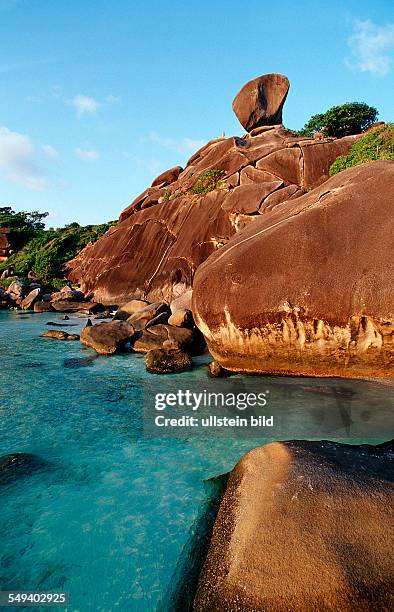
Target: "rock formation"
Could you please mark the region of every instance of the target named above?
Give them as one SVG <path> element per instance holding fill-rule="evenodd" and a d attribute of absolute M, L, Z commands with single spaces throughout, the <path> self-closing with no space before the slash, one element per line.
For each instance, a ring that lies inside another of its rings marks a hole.
<path fill-rule="evenodd" d="M 289 89 L 289 82 L 286 76 L 278 74 L 268 74 L 250 81 L 243 86 L 234 99 L 232 106 L 234 112 L 242 125 L 247 132 L 259 127 L 267 125 L 276 125 L 282 123 L 282 111 Z"/>
<path fill-rule="evenodd" d="M 329 168 L 338 155 L 346 154 L 357 136 L 319 141 L 298 136 L 279 125 L 264 125 L 241 137 L 222 138 L 210 141 L 190 158 L 185 168 L 175 167 L 162 174 L 120 214 L 119 223 L 113 227 L 95 244 L 87 246 L 68 266 L 68 279 L 80 284 L 85 293 L 94 291 L 95 300 L 107 304 L 120 304 L 135 298 L 169 302 L 176 299 L 190 289 L 196 269 L 207 257 L 222 247 L 238 230 L 288 199 L 297 197 L 327 179 Z M 281 121 L 280 112 L 288 85 L 287 79 L 278 75 L 267 75 L 257 80 L 259 94 L 253 101 L 257 124 Z M 241 102 L 251 87 L 249 82 L 236 98 L 236 109 L 241 108 Z"/>
<path fill-rule="evenodd" d="M 125 321 L 111 321 L 95 325 L 87 324 L 82 331 L 80 337 L 81 343 L 93 349 L 99 354 L 109 355 L 123 349 L 126 343 L 133 338 L 135 331 L 132 325 Z"/>
<path fill-rule="evenodd" d="M 392 458 L 393 443 L 376 446 L 355 446 L 324 442 L 296 441 L 270 444 L 256 448 L 244 456 L 231 473 L 215 524 L 208 554 L 201 576 L 193 608 L 195 612 L 258 612 L 277 612 L 287 610 L 294 612 L 328 611 L 333 612 L 365 612 L 391 609 L 394 559 L 391 539 L 387 536 L 392 530 L 393 479 Z"/>
<path fill-rule="evenodd" d="M 394 227 L 392 204 L 394 197 L 394 161 L 377 161 L 352 168 L 331 178 L 320 187 L 294 200 L 290 200 L 268 211 L 238 234 L 217 253 L 210 257 L 197 271 L 193 293 L 195 322 L 204 334 L 213 357 L 225 368 L 233 371 L 330 376 L 394 376 L 394 261 L 390 256 Z"/>

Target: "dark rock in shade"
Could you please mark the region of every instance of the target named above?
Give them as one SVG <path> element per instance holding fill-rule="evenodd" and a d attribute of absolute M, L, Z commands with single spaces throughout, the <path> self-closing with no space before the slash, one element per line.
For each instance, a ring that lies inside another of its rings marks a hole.
<path fill-rule="evenodd" d="M 3 308 L 9 308 L 12 304 L 12 300 L 9 294 L 1 287 L 0 288 L 0 309 Z"/>
<path fill-rule="evenodd" d="M 163 185 L 167 185 L 174 182 L 178 177 L 183 170 L 182 166 L 176 166 L 159 175 L 152 183 L 152 187 Z"/>
<path fill-rule="evenodd" d="M 90 314 L 102 311 L 104 309 L 102 305 L 98 303 L 94 302 L 77 302 L 70 300 L 65 299 L 57 301 L 51 303 L 54 310 L 61 312 L 71 313 L 75 312 L 87 314 Z"/>
<path fill-rule="evenodd" d="M 278 74 L 267 74 L 250 81 L 243 86 L 234 99 L 232 106 L 234 112 L 245 130 L 249 132 L 254 129 L 261 126 L 282 124 L 282 109 L 288 93 L 289 87 L 289 82 L 286 76 Z"/>
<path fill-rule="evenodd" d="M 59 340 L 66 341 L 75 341 L 80 339 L 80 336 L 76 334 L 71 334 L 62 330 L 49 330 L 42 333 L 42 337 L 46 338 Z"/>
<path fill-rule="evenodd" d="M 34 289 L 28 293 L 28 295 L 22 300 L 21 305 L 22 309 L 25 310 L 33 309 L 35 303 L 39 300 L 40 300 L 43 293 L 41 288 L 39 287 L 35 289 Z"/>
<path fill-rule="evenodd" d="M 189 329 L 162 324 L 159 324 L 143 331 L 136 339 L 133 344 L 134 351 L 139 352 L 147 352 L 150 350 L 161 348 L 167 343 L 167 347 L 182 349 L 192 350 L 192 348 L 194 337 L 193 331 Z"/>
<path fill-rule="evenodd" d="M 394 161 L 377 161 L 361 165 L 337 174 L 321 186 L 293 200 L 289 200 L 265 214 L 261 215 L 200 266 L 195 277 L 193 292 L 193 311 L 195 322 L 204 334 L 211 354 L 223 367 L 233 371 L 317 376 L 376 377 L 394 377 L 394 260 L 386 255 L 391 252 L 394 229 L 392 206 L 394 199 Z"/>
<path fill-rule="evenodd" d="M 82 344 L 94 349 L 98 354 L 112 354 L 125 348 L 126 343 L 133 338 L 135 331 L 132 325 L 124 321 L 112 321 L 96 324 L 98 325 L 88 325 L 82 330 L 80 338 Z"/>
<path fill-rule="evenodd" d="M 0 457 L 0 485 L 6 485 L 25 477 L 39 470 L 44 469 L 49 465 L 45 460 L 36 455 L 27 453 L 15 453 Z"/>
<path fill-rule="evenodd" d="M 159 374 L 170 374 L 185 371 L 191 369 L 192 365 L 192 358 L 188 353 L 178 350 L 155 349 L 149 351 L 146 356 L 146 368 L 148 372 Z"/>
<path fill-rule="evenodd" d="M 273 443 L 258 447 L 246 454 L 233 469 L 216 520 L 207 559 L 201 574 L 193 608 L 195 612 L 281 612 L 287 610 L 294 612 L 370 612 L 374 610 L 388 611 L 392 608 L 394 559 L 392 542 L 393 474 L 393 444 L 356 446 L 326 442 L 291 441 Z"/>
<path fill-rule="evenodd" d="M 34 307 L 34 312 L 40 313 L 43 312 L 47 312 L 54 311 L 54 309 L 51 304 L 50 302 L 45 301 L 41 300 L 43 301 L 39 301 L 35 302 Z"/>

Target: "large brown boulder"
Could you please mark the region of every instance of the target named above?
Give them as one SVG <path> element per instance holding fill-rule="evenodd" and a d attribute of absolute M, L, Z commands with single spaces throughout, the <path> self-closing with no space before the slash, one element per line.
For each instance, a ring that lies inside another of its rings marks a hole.
<path fill-rule="evenodd" d="M 127 342 L 131 341 L 135 332 L 134 328 L 128 322 L 122 321 L 111 321 L 102 323 L 95 325 L 88 325 L 82 330 L 80 338 L 82 344 L 94 349 L 98 354 L 112 354 L 120 350 L 124 349 Z"/>
<path fill-rule="evenodd" d="M 392 461 L 393 444 L 352 446 L 333 442 L 277 442 L 256 448 L 245 455 L 232 471 L 216 520 L 208 554 L 201 576 L 193 608 L 195 612 L 287 612 L 359 612 L 384 611 L 392 609 L 393 585 L 392 509 L 394 495 Z"/>
<path fill-rule="evenodd" d="M 321 186 L 302 196 L 284 203 L 261 215 L 200 266 L 195 277 L 193 293 L 193 315 L 196 323 L 205 336 L 211 353 L 222 366 L 233 371 L 302 375 L 365 377 L 370 376 L 394 377 L 394 259 L 390 257 L 394 227 L 392 204 L 394 200 L 394 161 L 377 161 L 352 168 L 333 177 Z"/>
<path fill-rule="evenodd" d="M 289 82 L 286 76 L 279 74 L 267 74 L 250 81 L 243 86 L 234 99 L 232 106 L 235 114 L 246 131 L 250 132 L 252 129 L 267 125 L 276 125 L 282 123 L 282 109 L 288 93 L 289 87 Z"/>
<path fill-rule="evenodd" d="M 94 291 L 95 299 L 105 304 L 123 304 L 129 300 L 165 301 L 173 304 L 192 287 L 194 274 L 200 264 L 210 255 L 225 245 L 236 231 L 259 217 L 259 213 L 265 214 L 269 202 L 277 208 L 290 197 L 296 197 L 327 178 L 330 165 L 337 155 L 346 153 L 357 137 L 348 137 L 337 140 L 317 142 L 297 136 L 280 126 L 264 126 L 254 130 L 243 138 L 221 138 L 209 142 L 191 157 L 184 171 L 165 187 L 165 196 L 159 186 L 149 187 L 121 214 L 120 222 L 95 243 L 88 246 L 68 265 L 67 275 L 74 282 L 79 284 L 85 294 Z M 201 178 L 212 178 L 212 172 L 216 179 L 206 192 L 201 188 Z"/>

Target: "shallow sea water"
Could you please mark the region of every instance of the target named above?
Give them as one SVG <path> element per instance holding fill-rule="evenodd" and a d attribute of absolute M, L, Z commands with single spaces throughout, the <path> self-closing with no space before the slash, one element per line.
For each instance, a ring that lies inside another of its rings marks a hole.
<path fill-rule="evenodd" d="M 205 480 L 230 470 L 244 453 L 264 442 L 263 438 L 224 438 L 212 436 L 207 438 L 155 439 L 144 437 L 142 429 L 143 392 L 154 378 L 156 387 L 162 378 L 146 374 L 143 357 L 133 355 L 97 356 L 78 342 L 60 342 L 39 338 L 49 320 L 62 323 L 56 313 L 38 315 L 0 312 L 0 457 L 15 452 L 34 453 L 47 462 L 45 468 L 0 487 L 0 590 L 61 590 L 70 593 L 69 611 L 161 611 L 179 559 L 193 532 L 200 509 L 206 498 Z M 321 391 L 321 381 L 264 378 L 260 384 L 273 390 L 273 411 L 277 410 L 300 426 L 296 437 L 301 437 L 305 413 L 315 422 L 324 405 L 324 414 L 349 400 L 330 393 L 330 387 L 351 389 L 355 425 L 348 440 L 341 429 L 333 425 L 330 435 L 316 431 L 315 438 L 327 437 L 340 441 L 378 443 L 391 437 L 393 387 L 387 383 L 325 380 Z M 170 383 L 174 386 L 188 382 L 204 386 L 207 380 L 204 357 L 197 360 L 201 365 L 191 372 L 173 376 Z M 85 321 L 71 316 L 64 330 L 77 333 Z M 251 377 L 233 377 L 247 386 Z"/>

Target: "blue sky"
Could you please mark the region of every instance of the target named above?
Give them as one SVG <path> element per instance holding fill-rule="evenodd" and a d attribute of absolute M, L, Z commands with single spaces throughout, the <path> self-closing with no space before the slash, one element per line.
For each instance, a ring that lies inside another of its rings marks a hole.
<path fill-rule="evenodd" d="M 111 220 L 163 170 L 184 162 L 203 142 L 224 132 L 227 136 L 244 132 L 230 108 L 233 97 L 245 81 L 265 73 L 278 72 L 288 75 L 292 86 L 284 110 L 284 125 L 298 130 L 311 115 L 346 101 L 364 101 L 380 109 L 380 120 L 393 121 L 394 63 L 394 4 L 391 0 L 363 1 L 306 1 L 282 0 L 279 4 L 262 0 L 237 1 L 121 0 L 0 0 L 0 205 L 12 205 L 17 209 L 50 211 L 48 225 L 59 226 L 75 220 L 85 224 Z"/>

